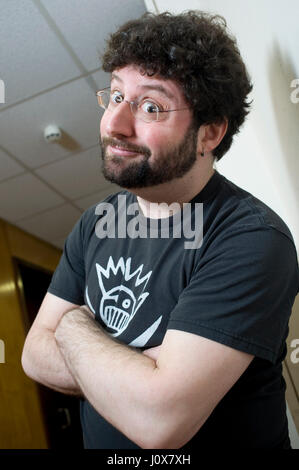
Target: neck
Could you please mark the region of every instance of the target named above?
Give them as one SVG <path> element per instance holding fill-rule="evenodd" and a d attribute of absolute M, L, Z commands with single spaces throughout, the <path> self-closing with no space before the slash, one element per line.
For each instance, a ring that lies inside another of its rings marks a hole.
<path fill-rule="evenodd" d="M 136 195 L 141 211 L 145 217 L 158 218 L 168 217 L 179 211 L 183 206 L 183 204 L 188 202 L 194 198 L 206 185 L 214 173 L 215 171 L 212 164 L 208 166 L 207 162 L 201 162 L 200 168 L 194 168 L 183 177 L 154 187 L 130 189 L 130 191 Z"/>

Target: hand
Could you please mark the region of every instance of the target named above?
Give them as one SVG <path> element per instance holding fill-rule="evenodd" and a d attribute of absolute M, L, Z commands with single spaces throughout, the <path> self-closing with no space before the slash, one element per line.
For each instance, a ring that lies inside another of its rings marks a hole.
<path fill-rule="evenodd" d="M 158 358 L 160 352 L 161 346 L 153 347 L 143 351 L 142 353 L 147 356 L 155 360 L 155 362 Z"/>

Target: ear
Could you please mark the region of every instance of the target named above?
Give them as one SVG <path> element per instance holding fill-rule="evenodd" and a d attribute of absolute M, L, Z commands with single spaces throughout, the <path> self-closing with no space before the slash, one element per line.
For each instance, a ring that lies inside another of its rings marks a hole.
<path fill-rule="evenodd" d="M 210 152 L 217 147 L 223 138 L 227 131 L 228 125 L 228 120 L 225 118 L 222 122 L 218 123 L 206 124 L 201 125 L 198 134 L 198 153 L 205 152 Z"/>

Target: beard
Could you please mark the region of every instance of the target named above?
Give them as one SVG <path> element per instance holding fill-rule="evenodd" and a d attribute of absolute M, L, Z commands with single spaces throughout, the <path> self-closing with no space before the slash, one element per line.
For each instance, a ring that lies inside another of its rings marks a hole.
<path fill-rule="evenodd" d="M 138 147 L 128 143 L 108 137 L 104 137 L 100 142 L 102 153 L 102 169 L 103 175 L 107 180 L 124 188 L 143 188 L 157 185 L 168 182 L 174 179 L 183 177 L 193 166 L 197 158 L 197 137 L 198 129 L 192 122 L 180 144 L 174 145 L 169 145 L 159 152 L 156 157 L 154 162 L 149 161 L 151 154 L 150 148 L 144 147 Z M 138 156 L 139 161 L 128 162 L 126 157 L 126 164 L 124 165 L 123 157 L 116 155 L 107 155 L 107 147 L 110 145 L 118 145 L 127 150 L 135 151 L 142 155 L 142 159 Z"/>

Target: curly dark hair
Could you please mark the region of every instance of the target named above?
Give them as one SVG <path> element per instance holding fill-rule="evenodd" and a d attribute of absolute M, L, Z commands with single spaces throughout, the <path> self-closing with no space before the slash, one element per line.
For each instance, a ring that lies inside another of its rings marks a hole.
<path fill-rule="evenodd" d="M 246 98 L 252 89 L 249 76 L 239 51 L 235 38 L 228 33 L 226 21 L 222 16 L 199 11 L 188 11 L 174 16 L 168 12 L 156 15 L 148 12 L 138 19 L 132 20 L 127 22 L 111 35 L 107 42 L 107 48 L 102 57 L 102 63 L 104 71 L 109 72 L 127 65 L 135 64 L 141 66 L 141 70 L 149 76 L 158 75 L 162 77 L 176 81 L 181 87 L 186 100 L 192 106 L 194 124 L 199 128 L 200 124 L 219 123 L 228 120 L 228 129 L 220 144 L 212 151 L 215 160 L 220 160 L 230 147 L 234 136 L 238 132 L 248 113 L 251 102 L 247 103 Z"/>

